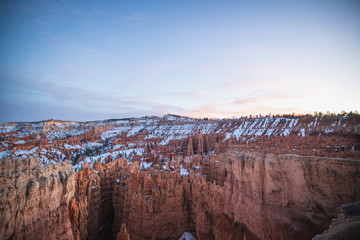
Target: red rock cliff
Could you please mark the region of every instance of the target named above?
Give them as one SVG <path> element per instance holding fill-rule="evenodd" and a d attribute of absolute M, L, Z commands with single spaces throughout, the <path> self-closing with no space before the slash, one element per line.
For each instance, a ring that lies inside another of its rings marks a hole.
<path fill-rule="evenodd" d="M 130 239 L 176 239 L 185 231 L 190 231 L 200 239 L 310 239 L 316 234 L 322 232 L 339 212 L 341 204 L 360 200 L 360 190 L 357 186 L 360 182 L 360 162 L 356 160 L 336 159 L 290 155 L 265 155 L 232 151 L 223 155 L 207 157 L 195 156 L 190 158 L 192 169 L 188 175 L 181 174 L 179 161 L 175 163 L 173 172 L 156 167 L 141 171 L 137 163 L 127 165 L 126 160 L 121 159 L 98 167 L 100 180 L 103 215 L 111 216 L 112 222 L 105 223 L 107 218 L 103 217 L 102 224 L 107 230 L 112 223 L 112 238 L 116 237 L 121 227 L 125 222 Z M 108 199 L 111 192 L 113 199 Z"/>
<path fill-rule="evenodd" d="M 1 239 L 72 239 L 72 232 L 68 208 L 71 200 L 74 194 L 75 187 L 74 182 L 74 172 L 73 168 L 69 162 L 64 162 L 54 165 L 48 165 L 43 167 L 38 159 L 30 157 L 29 158 L 7 159 L 1 160 L 0 205 L 0 217 L 1 221 L 0 236 Z"/>
<path fill-rule="evenodd" d="M 293 155 L 266 155 L 232 152 L 220 159 L 214 158 L 209 160 L 209 164 L 214 163 L 213 172 L 224 163 L 226 168 L 226 177 L 224 183 L 218 182 L 210 182 L 192 181 L 191 188 L 192 206 L 193 212 L 192 217 L 196 222 L 196 227 L 197 236 L 202 239 L 220 239 L 220 236 L 229 231 L 223 231 L 224 219 L 240 227 L 244 233 L 250 232 L 261 239 L 309 239 L 326 228 L 333 217 L 339 213 L 341 204 L 355 201 L 360 199 L 360 189 L 356 186 L 360 185 L 360 161 L 340 159 L 333 159 L 314 157 L 305 157 Z M 233 239 L 233 235 L 227 239 Z"/>

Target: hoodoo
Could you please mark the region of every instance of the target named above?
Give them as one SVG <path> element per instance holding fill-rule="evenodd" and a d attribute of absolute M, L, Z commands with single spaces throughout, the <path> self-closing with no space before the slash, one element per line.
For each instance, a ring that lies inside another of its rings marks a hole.
<path fill-rule="evenodd" d="M 223 239 L 313 239 L 328 239 L 323 237 L 334 233 L 341 234 L 347 223 L 356 223 L 357 206 L 360 199 L 360 139 L 360 117 L 267 117 L 220 120 L 204 120 L 168 115 L 162 118 L 150 117 L 92 122 L 74 122 L 54 121 L 31 123 L 0 124 L 1 150 L 1 188 L 0 193 L 1 239 Z M 356 228 L 351 225 L 343 234 L 356 234 Z M 332 222 L 331 228 L 321 235 Z"/>

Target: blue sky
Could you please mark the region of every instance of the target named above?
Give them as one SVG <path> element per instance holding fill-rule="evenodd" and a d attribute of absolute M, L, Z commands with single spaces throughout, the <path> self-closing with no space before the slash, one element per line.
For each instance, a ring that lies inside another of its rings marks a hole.
<path fill-rule="evenodd" d="M 81 121 L 112 118 L 135 117 L 149 115 L 163 115 L 169 113 L 198 117 L 229 117 L 253 114 L 330 111 L 334 112 L 360 110 L 360 1 L 138 1 L 15 1 L 5 0 L 0 2 L 0 122 L 57 119 Z"/>

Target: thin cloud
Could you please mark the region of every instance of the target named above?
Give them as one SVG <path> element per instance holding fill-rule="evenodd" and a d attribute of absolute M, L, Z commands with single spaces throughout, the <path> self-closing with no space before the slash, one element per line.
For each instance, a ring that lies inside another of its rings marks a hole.
<path fill-rule="evenodd" d="M 139 13 L 134 13 L 126 19 L 128 20 L 126 21 L 141 21 L 142 19 Z"/>
<path fill-rule="evenodd" d="M 101 15 L 105 15 L 105 12 L 100 10 L 95 7 L 93 7 L 93 12 L 96 14 Z"/>
<path fill-rule="evenodd" d="M 217 103 L 207 104 L 202 106 L 187 113 L 187 115 L 194 117 L 231 117 L 235 116 L 238 117 L 244 115 L 256 114 L 281 113 L 287 113 L 300 110 L 299 109 L 284 107 L 275 107 L 270 104 L 270 102 L 275 101 L 285 101 L 291 99 L 298 98 L 298 96 L 291 95 L 287 93 L 278 92 L 274 91 L 258 91 L 254 93 L 246 96 L 239 97 L 225 103 Z"/>
<path fill-rule="evenodd" d="M 27 121 L 35 117 L 27 115 L 25 116 L 16 115 L 17 109 L 27 109 L 28 106 L 37 106 L 37 109 L 42 109 L 34 112 L 30 115 L 38 114 L 44 119 L 54 118 L 59 119 L 70 118 L 80 120 L 92 120 L 106 118 L 114 118 L 129 117 L 147 115 L 164 115 L 170 112 L 178 114 L 182 114 L 186 111 L 178 106 L 164 103 L 160 103 L 150 97 L 145 96 L 139 97 L 131 97 L 114 92 L 90 90 L 85 88 L 66 86 L 45 81 L 38 80 L 31 78 L 6 74 L 5 80 L 1 84 L 2 94 L 7 96 L 5 99 L 17 99 L 13 101 L 16 107 L 4 109 L 4 113 L 4 117 L 0 117 L 0 122 L 11 121 Z M 5 117 L 7 114 L 14 116 L 18 116 L 17 119 L 10 120 Z M 54 111 L 61 108 L 61 111 Z M 42 100 L 47 98 L 47 102 Z"/>

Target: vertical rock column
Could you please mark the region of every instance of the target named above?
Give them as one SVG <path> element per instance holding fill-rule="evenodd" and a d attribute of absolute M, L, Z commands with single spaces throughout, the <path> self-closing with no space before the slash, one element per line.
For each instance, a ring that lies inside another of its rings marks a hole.
<path fill-rule="evenodd" d="M 73 239 L 71 224 L 69 214 L 69 205 L 74 193 L 75 188 L 74 183 L 74 170 L 71 164 L 67 161 L 54 165 L 50 164 L 43 167 L 39 160 L 30 156 L 28 158 L 4 159 L 0 161 L 0 226 L 0 239 Z"/>

